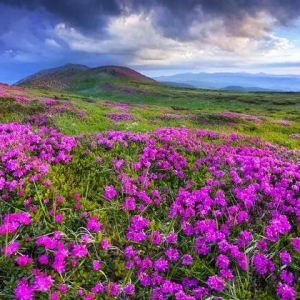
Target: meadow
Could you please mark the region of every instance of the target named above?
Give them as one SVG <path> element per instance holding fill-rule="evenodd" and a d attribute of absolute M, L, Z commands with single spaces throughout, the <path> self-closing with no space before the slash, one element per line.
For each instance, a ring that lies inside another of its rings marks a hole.
<path fill-rule="evenodd" d="M 33 299 L 174 299 L 179 300 L 212 299 L 258 300 L 269 299 L 291 300 L 300 298 L 299 282 L 300 278 L 300 183 L 299 151 L 300 145 L 299 94 L 247 93 L 156 87 L 148 84 L 143 92 L 113 93 L 104 92 L 93 97 L 71 93 L 24 89 L 0 84 L 0 299 L 28 300 Z"/>

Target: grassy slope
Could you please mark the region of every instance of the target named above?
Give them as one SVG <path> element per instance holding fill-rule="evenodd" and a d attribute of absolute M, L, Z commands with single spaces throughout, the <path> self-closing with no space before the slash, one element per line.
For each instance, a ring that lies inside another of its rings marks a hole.
<path fill-rule="evenodd" d="M 53 121 L 65 134 L 76 134 L 100 131 L 110 129 L 128 129 L 134 131 L 145 131 L 164 126 L 185 126 L 189 128 L 205 128 L 225 132 L 236 132 L 254 135 L 264 138 L 272 142 L 292 148 L 300 148 L 299 139 L 291 139 L 289 134 L 300 133 L 300 125 L 298 121 L 300 117 L 300 95 L 296 94 L 224 92 L 207 90 L 184 89 L 160 86 L 149 84 L 135 84 L 131 83 L 130 87 L 137 89 L 141 92 L 102 92 L 93 97 L 76 94 L 65 91 L 61 93 L 49 91 L 29 90 L 29 94 L 34 99 L 42 95 L 51 98 L 55 97 L 64 100 L 71 99 L 78 108 L 87 110 L 89 112 L 83 120 L 66 113 Z M 131 104 L 130 112 L 134 121 L 112 123 L 104 114 L 118 110 L 112 107 L 102 106 L 103 101 L 120 102 L 126 102 Z M 261 117 L 260 123 L 255 123 L 251 121 L 224 118 L 219 115 L 222 111 L 238 112 Z M 13 114 L 0 115 L 0 121 L 18 119 L 22 116 L 22 110 L 12 108 Z M 170 120 L 160 119 L 163 113 L 180 115 L 179 120 Z M 284 126 L 273 122 L 282 119 L 291 121 L 291 126 Z M 90 88 L 93 89 L 94 82 L 91 82 Z M 90 90 L 86 86 L 88 95 Z M 78 91 L 82 88 L 78 85 Z"/>

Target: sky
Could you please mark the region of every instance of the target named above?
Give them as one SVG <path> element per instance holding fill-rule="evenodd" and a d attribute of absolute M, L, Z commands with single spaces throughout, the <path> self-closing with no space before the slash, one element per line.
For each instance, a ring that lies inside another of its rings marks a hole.
<path fill-rule="evenodd" d="M 300 74 L 300 9 L 299 0 L 0 0 L 0 82 L 13 83 L 26 76 L 45 68 L 55 67 L 68 63 L 84 64 L 92 67 L 103 65 L 121 65 L 131 67 L 149 76 L 169 75 L 186 72 L 239 72 L 281 74 Z"/>

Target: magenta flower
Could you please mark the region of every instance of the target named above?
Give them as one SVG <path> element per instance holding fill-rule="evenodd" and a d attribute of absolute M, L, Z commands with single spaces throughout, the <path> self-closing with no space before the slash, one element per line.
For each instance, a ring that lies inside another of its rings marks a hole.
<path fill-rule="evenodd" d="M 154 263 L 154 269 L 158 271 L 159 272 L 165 272 L 168 268 L 168 264 L 167 260 L 163 259 L 164 258 L 161 258 L 157 259 Z"/>
<path fill-rule="evenodd" d="M 277 293 L 281 300 L 296 300 L 296 293 L 294 288 L 286 284 L 280 283 L 279 283 L 277 287 Z"/>
<path fill-rule="evenodd" d="M 101 268 L 101 262 L 98 260 L 94 260 L 93 263 L 93 270 L 96 271 L 100 270 Z"/>
<path fill-rule="evenodd" d="M 113 297 L 116 297 L 118 295 L 119 291 L 119 287 L 117 283 L 113 282 L 112 282 L 108 284 L 107 289 L 109 295 Z"/>
<path fill-rule="evenodd" d="M 101 225 L 98 220 L 96 216 L 95 216 L 93 217 L 92 217 L 88 220 L 87 225 L 87 229 L 93 232 L 97 232 L 96 233 L 100 232 L 101 228 Z"/>
<path fill-rule="evenodd" d="M 265 275 L 265 274 L 273 272 L 275 269 L 274 263 L 266 257 L 266 255 L 260 253 L 256 253 L 254 256 L 253 261 L 254 267 L 257 273 L 261 275 Z"/>
<path fill-rule="evenodd" d="M 216 266 L 221 269 L 227 269 L 229 266 L 230 262 L 227 256 L 222 254 L 220 254 L 216 259 Z"/>
<path fill-rule="evenodd" d="M 206 283 L 210 289 L 220 292 L 224 290 L 225 286 L 225 283 L 223 279 L 215 275 L 214 276 L 210 276 L 206 282 Z"/>
<path fill-rule="evenodd" d="M 108 186 L 105 186 L 104 191 L 104 199 L 109 201 L 110 200 L 111 200 L 117 196 L 117 192 L 114 186 L 112 185 Z"/>
<path fill-rule="evenodd" d="M 135 291 L 135 286 L 131 283 L 129 283 L 125 286 L 124 286 L 123 290 L 124 294 L 129 295 L 134 295 Z"/>
<path fill-rule="evenodd" d="M 110 248 L 110 244 L 108 240 L 106 239 L 104 239 L 102 240 L 100 245 L 103 250 L 108 250 Z"/>
<path fill-rule="evenodd" d="M 300 251 L 300 239 L 299 237 L 295 237 L 294 239 L 293 237 L 291 244 L 295 251 L 298 252 Z"/>
<path fill-rule="evenodd" d="M 88 255 L 88 251 L 86 245 L 82 244 L 77 244 L 76 246 L 75 244 L 71 252 L 71 256 L 73 257 L 82 258 Z"/>
<path fill-rule="evenodd" d="M 20 243 L 16 241 L 13 241 L 2 248 L 1 252 L 5 254 L 5 256 L 10 257 L 17 252 L 20 246 Z"/>
<path fill-rule="evenodd" d="M 279 254 L 280 260 L 283 265 L 289 265 L 291 263 L 292 259 L 292 258 L 289 252 L 285 250 L 282 250 Z"/>
<path fill-rule="evenodd" d="M 291 286 L 292 286 L 294 281 L 294 277 L 293 273 L 286 271 L 288 270 L 284 270 L 280 273 L 280 277 L 281 281 L 282 281 L 287 284 Z"/>
<path fill-rule="evenodd" d="M 134 197 L 126 197 L 124 202 L 122 206 L 122 209 L 126 211 L 134 211 L 136 209 L 135 205 L 135 201 Z"/>
<path fill-rule="evenodd" d="M 55 215 L 55 222 L 60 224 L 61 223 L 63 222 L 64 218 L 63 214 L 59 214 L 61 213 Z"/>
<path fill-rule="evenodd" d="M 34 290 L 33 286 L 30 285 L 24 277 L 23 279 L 19 280 L 17 286 L 14 291 L 15 297 L 18 300 L 32 300 L 34 297 Z"/>
<path fill-rule="evenodd" d="M 170 262 L 174 262 L 178 260 L 180 256 L 180 255 L 177 249 L 173 248 L 169 248 L 166 252 L 165 250 L 165 254 L 168 259 Z"/>
<path fill-rule="evenodd" d="M 191 255 L 190 254 L 186 254 L 182 256 L 182 264 L 188 266 L 192 264 L 193 263 L 193 259 Z"/>
<path fill-rule="evenodd" d="M 15 260 L 17 264 L 21 267 L 25 267 L 26 266 L 32 262 L 32 259 L 27 255 L 24 255 L 20 256 Z"/>
<path fill-rule="evenodd" d="M 39 256 L 38 260 L 41 265 L 46 265 L 50 262 L 49 261 L 48 255 L 44 254 L 44 255 Z"/>
<path fill-rule="evenodd" d="M 44 292 L 50 290 L 51 286 L 53 285 L 54 281 L 51 276 L 52 275 L 48 275 L 45 273 L 40 273 L 35 276 L 34 277 L 34 282 L 33 284 L 34 290 L 38 291 L 42 291 Z"/>

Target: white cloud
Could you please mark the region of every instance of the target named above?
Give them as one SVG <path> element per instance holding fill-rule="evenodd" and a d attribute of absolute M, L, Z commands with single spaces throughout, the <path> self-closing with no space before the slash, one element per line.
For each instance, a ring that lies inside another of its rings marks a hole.
<path fill-rule="evenodd" d="M 61 48 L 61 47 L 54 39 L 50 39 L 48 37 L 45 41 L 45 45 L 48 46 L 56 48 Z"/>
<path fill-rule="evenodd" d="M 296 52 L 292 42 L 285 38 L 276 36 L 272 31 L 276 26 L 275 20 L 262 12 L 254 16 L 246 18 L 235 27 L 230 27 L 223 19 L 217 18 L 193 24 L 187 33 L 188 41 L 177 40 L 167 37 L 155 26 L 155 14 L 151 11 L 147 14 L 131 14 L 112 18 L 108 24 L 104 36 L 96 37 L 85 36 L 77 30 L 62 23 L 58 24 L 55 28 L 56 36 L 66 42 L 72 50 L 112 55 L 126 56 L 126 64 L 139 66 L 175 66 L 184 66 L 188 68 L 196 68 L 209 65 L 213 67 L 232 66 L 240 67 L 252 64 L 267 63 L 273 60 L 281 62 L 289 55 L 289 60 L 297 60 Z"/>

